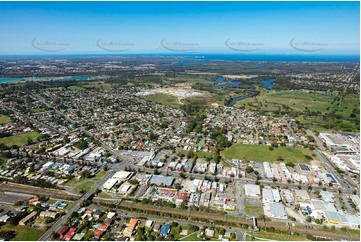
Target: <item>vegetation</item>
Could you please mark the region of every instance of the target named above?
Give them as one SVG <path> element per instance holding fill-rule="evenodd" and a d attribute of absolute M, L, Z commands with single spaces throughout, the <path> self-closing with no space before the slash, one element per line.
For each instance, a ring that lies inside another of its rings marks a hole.
<path fill-rule="evenodd" d="M 263 215 L 263 208 L 260 206 L 245 206 L 245 213 L 249 216 L 253 216 L 257 218 L 262 215 Z"/>
<path fill-rule="evenodd" d="M 96 182 L 92 181 L 87 181 L 89 182 L 86 182 L 78 186 L 74 189 L 75 192 L 80 193 L 84 193 L 90 190 L 90 189 L 94 184 Z"/>
<path fill-rule="evenodd" d="M 173 95 L 171 95 L 163 93 L 156 93 L 156 94 L 144 96 L 141 98 L 144 98 L 146 100 L 153 101 L 173 108 L 178 108 L 180 107 L 180 103 L 179 98 Z"/>
<path fill-rule="evenodd" d="M 357 132 L 359 130 L 360 110 L 359 105 L 360 99 L 358 94 L 349 94 L 343 97 L 341 104 L 340 103 L 339 93 L 332 93 L 328 94 L 324 93 L 316 93 L 297 91 L 273 91 L 262 91 L 259 96 L 242 100 L 235 104 L 236 107 L 242 107 L 266 113 L 267 112 L 272 112 L 276 114 L 288 114 L 294 117 L 303 125 L 312 130 L 332 130 L 353 131 Z"/>
<path fill-rule="evenodd" d="M 3 124 L 11 122 L 11 118 L 8 116 L 4 115 L 0 115 L 0 124 Z"/>
<path fill-rule="evenodd" d="M 15 237 L 11 238 L 11 240 L 18 241 L 34 241 L 38 239 L 44 232 L 44 231 L 37 229 L 32 228 L 24 226 L 17 226 L 9 224 L 5 224 L 7 225 L 2 226 L 0 230 L 0 232 L 3 231 L 14 231 L 16 235 Z"/>
<path fill-rule="evenodd" d="M 75 91 L 81 91 L 85 90 L 85 88 L 81 86 L 74 85 L 72 86 L 67 87 L 68 90 Z"/>
<path fill-rule="evenodd" d="M 0 139 L 0 143 L 2 143 L 9 147 L 14 146 L 12 145 L 22 146 L 27 145 L 29 142 L 31 138 L 32 141 L 36 141 L 40 136 L 41 135 L 37 132 L 35 131 L 33 132 L 29 132 L 12 136 L 1 138 Z"/>
<path fill-rule="evenodd" d="M 263 162 L 264 161 L 278 161 L 280 156 L 285 161 L 291 161 L 297 163 L 301 163 L 303 162 L 308 163 L 312 158 L 313 151 L 303 148 L 285 147 L 281 146 L 276 148 L 273 150 L 269 150 L 267 145 L 258 145 L 238 144 L 234 144 L 230 147 L 221 152 L 221 154 L 224 158 L 228 160 L 235 159 L 239 159 L 257 161 Z"/>

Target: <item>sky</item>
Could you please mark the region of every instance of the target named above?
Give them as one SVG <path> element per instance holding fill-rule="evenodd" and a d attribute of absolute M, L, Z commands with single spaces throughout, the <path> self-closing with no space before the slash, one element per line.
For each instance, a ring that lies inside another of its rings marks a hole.
<path fill-rule="evenodd" d="M 0 2 L 0 55 L 14 54 L 109 53 L 118 54 L 145 53 L 248 53 L 323 54 L 359 54 L 360 38 L 360 2 Z"/>

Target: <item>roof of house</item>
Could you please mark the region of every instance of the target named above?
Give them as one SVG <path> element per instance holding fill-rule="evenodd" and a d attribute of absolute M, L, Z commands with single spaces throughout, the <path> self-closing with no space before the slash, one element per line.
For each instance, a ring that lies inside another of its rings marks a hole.
<path fill-rule="evenodd" d="M 77 228 L 71 227 L 64 237 L 66 239 L 71 239 L 74 235 Z"/>
<path fill-rule="evenodd" d="M 65 235 L 69 228 L 68 226 L 64 226 L 57 232 L 59 235 L 63 235 L 61 236 Z"/>
<path fill-rule="evenodd" d="M 170 227 L 172 227 L 168 224 L 163 224 L 165 225 L 162 225 L 160 233 L 160 235 L 168 235 L 169 231 L 170 231 Z"/>
<path fill-rule="evenodd" d="M 128 229 L 129 228 L 133 230 L 136 226 L 138 222 L 138 219 L 137 219 L 132 218 L 132 220 L 131 218 L 128 225 Z"/>

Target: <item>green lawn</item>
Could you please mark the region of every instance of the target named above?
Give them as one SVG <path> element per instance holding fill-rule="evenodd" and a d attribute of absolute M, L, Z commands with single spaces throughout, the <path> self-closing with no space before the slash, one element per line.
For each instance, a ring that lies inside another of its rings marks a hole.
<path fill-rule="evenodd" d="M 112 198 L 112 196 L 107 194 L 107 193 L 102 192 L 98 194 L 98 197 L 107 199 L 108 198 Z"/>
<path fill-rule="evenodd" d="M 3 124 L 11 122 L 11 118 L 8 116 L 4 115 L 0 115 L 0 124 Z"/>
<path fill-rule="evenodd" d="M 44 232 L 44 231 L 37 229 L 32 228 L 24 226 L 14 226 L 10 224 L 6 224 L 2 226 L 0 230 L 12 230 L 16 232 L 16 237 L 10 240 L 19 241 L 36 241 Z"/>
<path fill-rule="evenodd" d="M 37 140 L 37 139 L 40 135 L 39 133 L 34 131 L 35 132 L 29 132 L 12 136 L 6 137 L 4 138 L 0 138 L 0 143 L 4 143 L 5 145 L 9 147 L 13 145 L 22 146 L 27 144 L 28 138 L 31 138 L 35 143 Z"/>
<path fill-rule="evenodd" d="M 33 113 L 37 113 L 46 111 L 46 108 L 32 108 L 31 111 Z"/>
<path fill-rule="evenodd" d="M 71 187 L 72 186 L 76 186 L 76 184 L 86 180 L 88 178 L 84 177 L 80 178 L 82 179 L 78 179 L 74 178 L 65 183 L 64 185 L 67 186 Z"/>
<path fill-rule="evenodd" d="M 180 239 L 180 240 L 189 241 L 201 241 L 202 239 L 197 237 L 197 234 L 199 233 L 195 232 L 191 232 L 193 233 L 188 233 L 188 235 L 181 238 Z"/>
<path fill-rule="evenodd" d="M 158 93 L 141 97 L 147 100 L 156 102 L 173 108 L 178 108 L 180 107 L 180 103 L 178 97 L 175 97 L 177 96 L 162 93 Z"/>
<path fill-rule="evenodd" d="M 81 190 L 85 190 L 86 191 L 90 190 L 90 189 L 94 184 L 96 182 L 92 181 L 87 181 L 89 182 L 86 182 L 80 185 L 74 189 L 74 191 L 80 193 Z"/>
<path fill-rule="evenodd" d="M 258 217 L 261 215 L 263 215 L 263 210 L 261 206 L 245 206 L 245 213 L 249 216 L 253 216 L 257 218 Z"/>
<path fill-rule="evenodd" d="M 67 87 L 68 90 L 75 91 L 81 91 L 85 90 L 85 88 L 81 86 L 79 86 L 73 85 L 75 86 L 71 86 Z"/>
<path fill-rule="evenodd" d="M 100 171 L 96 173 L 95 178 L 99 178 L 103 177 L 106 173 L 106 171 Z"/>
<path fill-rule="evenodd" d="M 311 150 L 303 148 L 286 147 L 280 146 L 271 151 L 269 149 L 269 145 L 262 145 L 240 144 L 235 144 L 221 152 L 221 154 L 224 158 L 228 160 L 235 159 L 249 160 L 262 162 L 267 161 L 273 162 L 278 160 L 278 158 L 282 157 L 284 161 L 291 161 L 295 163 L 304 163 L 302 162 L 308 163 L 312 158 L 313 153 Z"/>
<path fill-rule="evenodd" d="M 306 235 L 291 235 L 290 238 L 288 234 L 276 233 L 269 232 L 265 231 L 258 231 L 260 232 L 255 232 L 254 231 L 253 236 L 260 238 L 268 239 L 270 240 L 289 241 L 307 241 Z"/>

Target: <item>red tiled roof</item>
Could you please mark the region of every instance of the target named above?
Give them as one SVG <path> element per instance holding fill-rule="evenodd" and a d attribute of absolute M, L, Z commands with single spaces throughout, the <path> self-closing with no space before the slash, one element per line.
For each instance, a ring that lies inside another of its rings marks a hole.
<path fill-rule="evenodd" d="M 72 228 L 74 227 L 70 228 L 66 235 L 63 237 L 66 239 L 70 239 L 74 236 L 76 229 L 77 228 Z"/>

